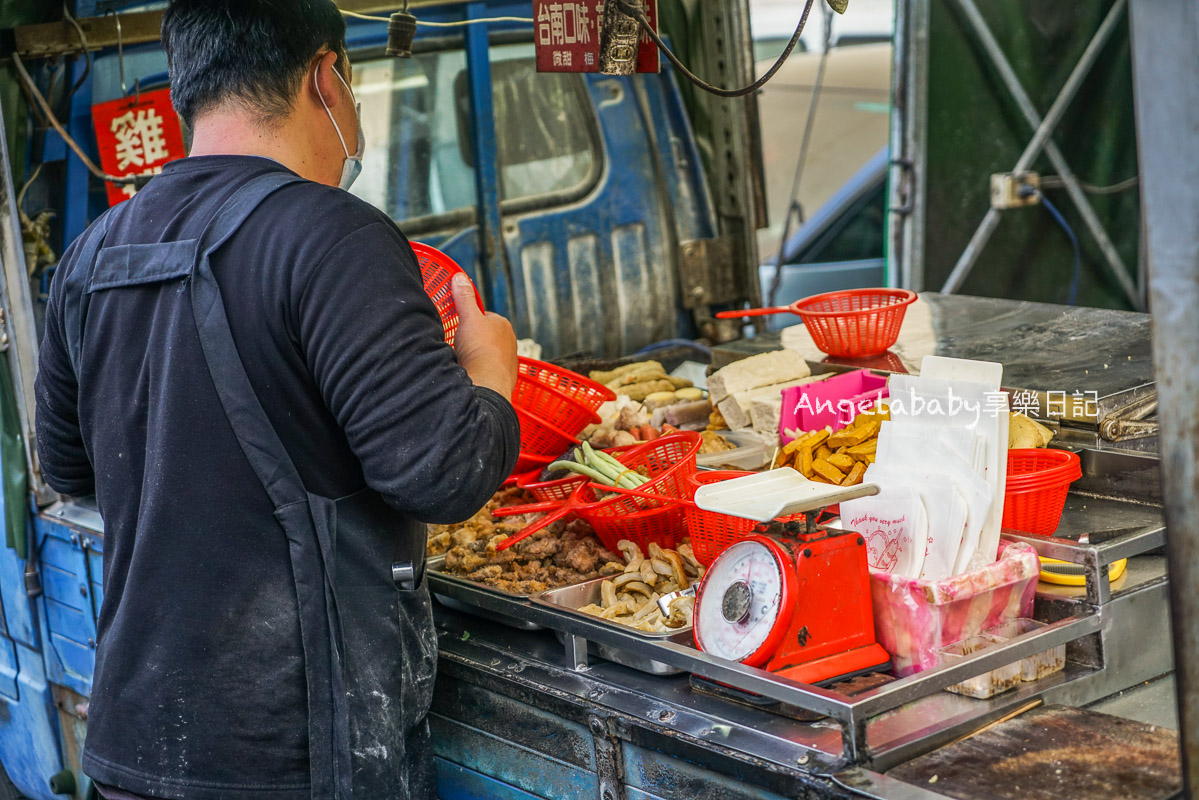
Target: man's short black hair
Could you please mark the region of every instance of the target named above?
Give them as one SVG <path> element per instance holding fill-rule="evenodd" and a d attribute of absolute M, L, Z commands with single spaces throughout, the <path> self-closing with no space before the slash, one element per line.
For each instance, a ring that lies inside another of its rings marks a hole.
<path fill-rule="evenodd" d="M 289 113 L 312 58 L 324 49 L 338 53 L 338 68 L 345 70 L 345 22 L 332 0 L 171 0 L 162 20 L 162 42 L 168 58 L 173 104 L 187 126 L 193 126 L 196 116 L 231 100 L 257 113 L 263 121 L 274 121 Z"/>

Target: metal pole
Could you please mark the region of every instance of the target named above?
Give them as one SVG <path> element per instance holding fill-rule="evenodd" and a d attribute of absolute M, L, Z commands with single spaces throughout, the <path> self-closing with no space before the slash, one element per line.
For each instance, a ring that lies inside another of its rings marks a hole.
<path fill-rule="evenodd" d="M 1082 190 L 1060 150 L 1049 136 L 1057 121 L 1047 127 L 1036 110 L 997 41 L 972 0 L 958 0 L 959 5 L 1027 122 L 1036 132 L 1020 161 L 1026 169 L 1040 150 L 1029 151 L 1040 138 L 1046 153 L 1104 256 L 1111 272 L 1134 308 L 1141 308 L 1142 304 L 1132 278 Z M 1119 0 L 1113 6 L 1075 68 L 1050 112 L 1057 111 L 1059 118 L 1117 23 L 1124 6 L 1123 0 Z M 942 288 L 942 292 L 954 292 L 959 288 L 998 221 L 998 212 L 991 208 Z M 1062 100 L 1068 88 L 1072 94 Z"/>
<path fill-rule="evenodd" d="M 1173 639 L 1184 779 L 1188 787 L 1199 777 L 1199 592 L 1199 416 L 1199 320 L 1195 319 L 1199 302 L 1199 161 L 1187 155 L 1199 152 L 1199 82 L 1181 77 L 1199 75 L 1199 5 L 1192 0 L 1131 0 L 1134 99 L 1141 179 L 1142 212 L 1146 229 L 1150 305 L 1153 315 L 1153 354 L 1159 404 L 1161 464 Z"/>

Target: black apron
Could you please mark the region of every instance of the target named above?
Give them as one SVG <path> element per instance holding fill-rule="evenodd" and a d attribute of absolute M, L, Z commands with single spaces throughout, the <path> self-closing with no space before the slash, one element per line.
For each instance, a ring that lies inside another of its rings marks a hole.
<path fill-rule="evenodd" d="M 91 293 L 125 286 L 188 280 L 192 307 L 209 373 L 238 443 L 273 504 L 275 516 L 288 542 L 296 593 L 307 686 L 311 792 L 313 800 L 433 799 L 435 792 L 427 714 L 431 704 L 437 649 L 428 591 L 423 581 L 425 527 L 399 513 L 368 488 L 337 501 L 308 492 L 252 387 L 236 347 L 210 260 L 270 193 L 303 179 L 282 172 L 253 179 L 230 196 L 197 240 L 101 248 L 119 205 L 85 234 L 76 268 L 64 286 L 64 316 L 70 354 L 78 375 L 86 309 Z"/>

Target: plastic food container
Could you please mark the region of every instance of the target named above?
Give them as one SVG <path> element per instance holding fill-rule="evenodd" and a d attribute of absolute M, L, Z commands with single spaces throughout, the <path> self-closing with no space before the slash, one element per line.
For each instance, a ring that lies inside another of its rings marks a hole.
<path fill-rule="evenodd" d="M 1031 615 L 1040 568 L 1039 556 L 1029 544 L 1001 541 L 999 560 L 978 570 L 935 582 L 910 579 L 881 572 L 871 572 L 871 586 L 876 633 L 879 643 L 892 655 L 895 676 L 902 677 L 934 667 L 939 663 L 938 650 L 967 639 L 1006 622 Z"/>
<path fill-rule="evenodd" d="M 1065 654 L 1066 646 L 1062 644 L 1020 660 L 1018 663 L 1021 680 L 1031 682 L 1064 669 L 1066 660 Z M 1045 623 L 1025 618 L 1018 618 L 987 630 L 986 634 L 1001 640 L 1008 640 L 1045 628 Z"/>
<path fill-rule="evenodd" d="M 1008 475 L 1006 483 L 1002 527 L 1036 535 L 1051 536 L 1057 529 L 1066 500 L 1070 484 L 1082 476 L 1080 461 L 1077 453 L 1052 449 L 1017 449 L 1008 451 Z"/>
<path fill-rule="evenodd" d="M 784 444 L 794 439 L 786 431 L 812 431 L 829 426 L 834 431 L 844 428 L 860 413 L 873 410 L 878 401 L 889 396 L 886 378 L 874 375 L 869 370 L 861 369 L 809 384 L 788 388 L 782 391 L 782 410 L 779 427 Z"/>
<path fill-rule="evenodd" d="M 949 692 L 980 699 L 986 699 L 1014 688 L 1021 682 L 1020 663 L 1016 662 L 995 669 L 946 688 Z M 940 664 L 954 664 L 983 649 L 1001 644 L 1005 640 L 984 633 L 939 650 Z"/>
<path fill-rule="evenodd" d="M 817 348 L 829 355 L 838 357 L 857 358 L 883 353 L 896 342 L 908 306 L 917 299 L 917 294 L 907 290 L 873 288 L 832 292 L 816 295 L 797 301 L 791 306 L 791 310 L 802 318 Z"/>
<path fill-rule="evenodd" d="M 770 455 L 763 440 L 754 433 L 746 431 L 719 431 L 718 433 L 737 447 L 733 450 L 697 455 L 697 465 L 702 468 L 746 470 L 755 470 L 765 466 Z"/>

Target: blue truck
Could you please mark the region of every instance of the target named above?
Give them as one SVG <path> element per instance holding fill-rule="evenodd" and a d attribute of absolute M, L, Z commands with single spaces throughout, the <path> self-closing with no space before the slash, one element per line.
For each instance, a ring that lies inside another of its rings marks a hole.
<path fill-rule="evenodd" d="M 488 308 L 511 317 L 520 336 L 538 340 L 548 358 L 625 356 L 664 341 L 704 339 L 718 362 L 781 346 L 777 332 L 738 342 L 740 323 L 714 319 L 716 310 L 759 304 L 774 267 L 759 265 L 755 232 L 766 222 L 759 126 L 754 96 L 732 101 L 698 93 L 663 60 L 660 73 L 631 76 L 535 72 L 536 21 L 470 22 L 497 17 L 528 18 L 529 2 L 410 0 L 420 26 L 411 59 L 388 57 L 386 15 L 400 3 L 340 0 L 341 9 L 382 19 L 348 19 L 351 56 L 368 148 L 356 192 L 391 215 L 411 238 L 439 247 L 468 269 Z M 440 797 L 446 800 L 596 798 L 603 800 L 779 800 L 797 797 L 939 798 L 926 781 L 902 782 L 885 772 L 1039 702 L 1084 705 L 1142 683 L 1141 693 L 1123 703 L 1128 716 L 1173 715 L 1165 565 L 1157 550 L 1165 540 L 1156 454 L 1111 449 L 1090 429 L 1064 426 L 1086 467 L 1082 497 L 1066 516 L 1079 532 L 1107 532 L 1090 543 L 1033 544 L 1090 566 L 1082 592 L 1037 594 L 1037 616 L 1052 623 L 1038 642 L 1069 645 L 1067 671 L 995 699 L 980 701 L 941 692 L 956 677 L 934 673 L 868 691 L 852 703 L 800 684 L 773 692 L 823 707 L 822 715 L 722 696 L 719 686 L 700 689 L 684 674 L 649 674 L 601 659 L 590 662 L 587 642 L 568 634 L 564 645 L 549 631 L 500 626 L 442 604 L 436 611 L 441 658 L 432 719 Z M 69 17 L 37 0 L 0 7 L 0 51 L 19 69 L 0 70 L 0 314 L 0 486 L 6 541 L 0 554 L 0 798 L 91 798 L 95 791 L 80 769 L 102 593 L 103 522 L 93 501 L 56 496 L 40 479 L 31 416 L 40 311 L 57 256 L 108 206 L 104 187 L 77 152 L 96 160 L 93 105 L 168 86 L 165 58 L 156 37 L 163 3 L 75 0 Z M 882 253 L 841 245 L 864 226 L 879 241 L 889 157 L 883 150 L 786 244 L 780 302 L 821 290 L 886 282 Z M 660 2 L 662 31 L 692 70 L 727 88 L 751 82 L 754 68 L 747 2 Z M 1026 328 L 986 354 L 1018 368 L 1020 338 L 1032 330 L 1059 337 L 1058 307 L 929 296 L 939 333 L 980 332 L 979 319 L 1016 320 Z M 1148 349 L 1148 316 L 1078 309 L 1070 331 L 1121 331 L 1079 358 L 1109 350 L 1151 388 L 1141 369 Z M 1108 585 L 1108 564 L 1131 555 L 1127 579 Z M 44 108 L 21 87 L 21 69 L 47 100 Z M 969 336 L 948 335 L 948 346 L 970 347 Z M 1087 717 L 1083 729 L 1112 723 Z M 1124 385 L 1140 400 L 1147 388 Z M 1057 708 L 1045 713 L 1078 722 Z"/>
<path fill-rule="evenodd" d="M 663 340 L 694 337 L 729 338 L 736 330 L 713 319 L 712 309 L 757 300 L 755 225 L 762 194 L 755 160 L 753 100 L 721 104 L 685 95 L 667 63 L 660 73 L 623 78 L 596 74 L 537 74 L 534 63 L 534 25 L 520 21 L 420 28 L 410 60 L 385 56 L 387 3 L 343 2 L 341 8 L 383 15 L 383 21 L 347 18 L 355 91 L 363 105 L 367 168 L 355 191 L 390 214 L 411 238 L 439 247 L 472 273 L 488 308 L 512 318 L 520 335 L 542 342 L 547 357 L 583 352 L 615 357 Z M 57 497 L 38 478 L 29 403 L 38 339 L 37 320 L 53 271 L 54 254 L 40 261 L 31 249 L 26 283 L 17 271 L 6 276 L 7 351 L 2 456 L 10 472 L 2 501 L 11 545 L 0 552 L 0 797 L 89 797 L 90 783 L 80 770 L 102 592 L 103 524 L 90 500 Z M 67 140 L 97 161 L 92 105 L 168 86 L 165 56 L 156 36 L 163 3 L 76 1 L 69 17 L 35 8 L 6 12 L 14 50 L 64 126 L 61 133 L 15 92 L 4 95 L 9 180 L 24 188 L 21 209 L 53 208 L 55 219 L 25 237 L 57 255 L 107 207 L 106 193 Z M 691 48 L 702 69 L 710 61 L 730 83 L 744 82 L 752 67 L 746 7 L 732 4 L 703 20 L 723 32 L 721 41 Z M 412 3 L 421 23 L 461 23 L 478 17 L 529 17 L 529 2 Z M 697 138 L 696 115 L 706 120 Z"/>

